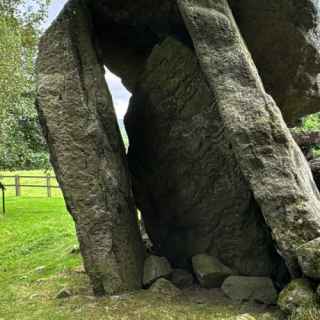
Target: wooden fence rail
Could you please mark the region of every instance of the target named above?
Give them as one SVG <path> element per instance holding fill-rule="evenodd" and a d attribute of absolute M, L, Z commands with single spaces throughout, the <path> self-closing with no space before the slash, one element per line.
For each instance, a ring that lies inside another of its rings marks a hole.
<path fill-rule="evenodd" d="M 17 197 L 21 196 L 22 191 L 21 193 L 22 188 L 46 188 L 47 192 L 47 195 L 50 199 L 52 196 L 52 190 L 55 189 L 60 189 L 60 187 L 61 186 L 52 184 L 52 181 L 56 181 L 56 177 L 54 176 L 46 175 L 48 176 L 27 176 L 13 175 L 15 176 L 0 175 L 0 180 L 6 188 L 13 187 L 15 188 L 15 194 Z M 20 181 L 24 179 L 30 179 L 28 180 L 37 179 L 42 179 L 45 181 L 43 185 L 37 184 L 24 184 Z M 8 184 L 2 181 L 4 179 L 11 179 L 15 183 L 9 184 Z"/>

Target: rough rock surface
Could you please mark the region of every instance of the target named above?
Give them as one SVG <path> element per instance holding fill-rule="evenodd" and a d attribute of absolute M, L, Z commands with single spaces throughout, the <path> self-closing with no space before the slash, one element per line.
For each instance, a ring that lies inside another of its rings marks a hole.
<path fill-rule="evenodd" d="M 61 15 L 49 29 L 41 40 L 38 64 L 38 94 L 37 101 L 40 118 L 50 150 L 52 163 L 63 191 L 67 206 L 74 219 L 86 270 L 89 276 L 96 294 L 111 293 L 140 288 L 142 281 L 143 252 L 136 217 L 135 207 L 125 159 L 125 151 L 117 125 L 111 97 L 105 84 L 103 68 L 98 61 L 91 37 L 91 26 L 87 8 L 82 7 L 82 1 L 70 1 Z"/>
<path fill-rule="evenodd" d="M 194 280 L 193 275 L 189 272 L 183 269 L 174 269 L 171 276 L 171 282 L 176 286 L 181 289 L 184 288 L 188 288 L 192 286 L 194 282 Z"/>
<path fill-rule="evenodd" d="M 273 242 L 258 207 L 253 199 L 250 189 L 241 172 L 225 135 L 224 128 L 218 113 L 214 96 L 209 89 L 193 51 L 176 39 L 168 38 L 153 50 L 131 101 L 125 122 L 130 142 L 128 157 L 130 169 L 133 175 L 134 191 L 137 204 L 143 215 L 146 229 L 160 255 L 167 256 L 175 267 L 186 267 L 193 256 L 200 253 L 209 252 L 240 273 L 246 275 L 267 276 L 278 273 L 281 260 L 275 251 Z"/>
<path fill-rule="evenodd" d="M 243 302 L 248 301 L 262 303 L 269 305 L 276 303 L 278 295 L 276 290 L 271 279 L 264 277 L 253 277 L 233 276 L 229 276 L 224 282 L 222 286 L 223 292 L 234 301 Z"/>
<path fill-rule="evenodd" d="M 240 30 L 246 41 L 261 75 L 267 91 L 273 96 L 284 114 L 287 121 L 292 124 L 301 116 L 320 110 L 319 104 L 320 92 L 319 85 L 320 61 L 320 50 L 318 45 L 320 36 L 320 14 L 316 0 L 291 1 L 287 0 L 230 0 Z M 102 55 L 106 64 L 117 74 L 121 77 L 128 88 L 133 89 L 148 55 L 154 46 L 168 36 L 173 36 L 189 41 L 189 36 L 177 7 L 177 2 L 169 0 L 139 0 L 135 1 L 123 0 L 104 0 L 94 1 L 87 1 L 91 7 L 95 19 L 95 34 L 102 44 Z"/>
<path fill-rule="evenodd" d="M 284 289 L 283 289 L 279 295 L 278 301 L 277 303 L 281 310 L 287 314 L 291 314 L 299 308 L 301 307 L 306 308 L 309 306 L 314 306 L 317 300 L 317 297 L 313 289 L 309 280 L 305 279 L 296 279 L 291 281 L 289 285 Z"/>
<path fill-rule="evenodd" d="M 196 52 L 210 88 L 215 95 L 217 108 L 221 117 L 230 146 L 233 150 L 244 176 L 247 180 L 261 209 L 266 222 L 269 226 L 281 254 L 284 258 L 292 275 L 299 275 L 301 271 L 297 261 L 296 248 L 320 236 L 320 196 L 312 177 L 310 169 L 301 151 L 294 141 L 282 117 L 279 109 L 271 97 L 267 95 L 253 62 L 235 22 L 230 8 L 226 0 L 217 0 L 203 4 L 193 0 L 179 0 L 179 4 L 188 29 L 193 40 Z"/>
<path fill-rule="evenodd" d="M 153 292 L 154 293 L 158 293 L 167 295 L 172 296 L 177 296 L 181 294 L 181 291 L 168 280 L 163 278 L 159 278 L 155 283 L 153 283 L 149 290 Z"/>
<path fill-rule="evenodd" d="M 211 256 L 204 254 L 200 254 L 193 257 L 192 260 L 193 270 L 201 286 L 205 288 L 220 288 L 224 280 L 229 276 L 233 274 L 233 272 L 231 269 L 224 265 L 217 259 Z"/>
<path fill-rule="evenodd" d="M 301 116 L 319 111 L 320 85 L 320 50 L 319 46 L 320 34 L 320 15 L 319 4 L 317 0 L 303 0 L 299 1 L 283 0 L 230 0 L 239 27 L 252 55 L 261 76 L 267 92 L 271 94 L 281 109 L 286 120 L 292 124 Z"/>
<path fill-rule="evenodd" d="M 304 274 L 308 277 L 312 278 L 316 280 L 320 280 L 320 238 L 317 238 L 303 245 L 297 249 L 297 254 L 299 263 Z"/>
<path fill-rule="evenodd" d="M 152 255 L 145 260 L 144 267 L 143 280 L 143 284 L 146 286 L 151 284 L 158 279 L 162 277 L 169 277 L 172 272 L 172 269 L 170 264 L 166 258 L 164 257 L 160 257 Z"/>

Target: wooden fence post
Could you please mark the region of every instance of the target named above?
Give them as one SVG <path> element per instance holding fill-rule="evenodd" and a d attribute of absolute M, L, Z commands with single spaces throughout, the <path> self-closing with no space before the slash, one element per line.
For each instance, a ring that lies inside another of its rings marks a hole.
<path fill-rule="evenodd" d="M 52 196 L 51 182 L 51 178 L 49 175 L 46 177 L 47 187 L 47 194 L 50 199 Z"/>
<path fill-rule="evenodd" d="M 16 195 L 17 197 L 21 196 L 21 192 L 20 181 L 20 176 L 16 175 L 15 178 L 15 183 Z"/>

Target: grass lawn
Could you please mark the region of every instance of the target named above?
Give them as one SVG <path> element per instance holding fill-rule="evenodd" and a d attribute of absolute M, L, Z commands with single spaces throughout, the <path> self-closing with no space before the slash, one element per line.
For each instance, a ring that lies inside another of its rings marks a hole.
<path fill-rule="evenodd" d="M 71 254 L 71 249 L 77 245 L 73 222 L 66 211 L 63 199 L 58 197 L 54 198 L 38 197 L 27 197 L 27 193 L 22 197 L 16 197 L 8 196 L 7 201 L 7 215 L 0 218 L 0 320 L 89 320 L 93 319 L 112 320 L 234 320 L 237 315 L 249 313 L 255 316 L 257 320 L 268 319 L 280 320 L 277 309 L 267 309 L 260 305 L 243 305 L 233 304 L 219 293 L 208 290 L 185 292 L 178 296 L 155 293 L 148 290 L 142 290 L 133 294 L 96 299 L 92 295 L 90 286 L 86 274 L 81 271 L 81 259 L 79 254 Z M 63 288 L 67 288 L 73 293 L 69 299 L 56 299 L 56 294 Z M 265 319 L 262 315 L 266 312 L 270 312 L 270 317 Z"/>

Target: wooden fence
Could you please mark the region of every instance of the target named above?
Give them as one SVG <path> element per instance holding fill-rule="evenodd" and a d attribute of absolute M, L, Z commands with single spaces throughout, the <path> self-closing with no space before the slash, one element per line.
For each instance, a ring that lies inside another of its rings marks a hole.
<path fill-rule="evenodd" d="M 15 196 L 19 197 L 20 196 L 22 195 L 22 189 L 25 188 L 44 188 L 46 189 L 47 197 L 51 198 L 53 189 L 60 189 L 60 187 L 57 183 L 56 177 L 54 176 L 46 175 L 48 176 L 22 176 L 18 175 L 12 176 L 0 175 L 0 182 L 2 182 L 6 189 L 7 188 L 14 188 L 15 190 Z M 31 180 L 31 181 L 37 179 L 38 181 L 40 180 L 44 180 L 43 184 L 34 184 L 36 183 L 26 184 L 22 181 L 26 179 Z M 6 179 L 6 181 L 11 180 L 11 183 L 7 183 L 2 180 Z"/>

